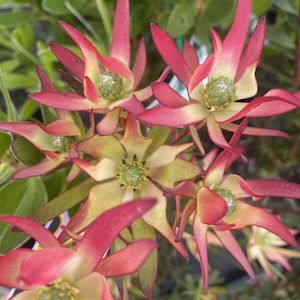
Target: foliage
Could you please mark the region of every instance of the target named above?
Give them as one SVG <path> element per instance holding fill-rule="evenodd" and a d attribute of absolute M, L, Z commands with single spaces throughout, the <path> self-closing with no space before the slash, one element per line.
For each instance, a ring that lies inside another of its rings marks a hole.
<path fill-rule="evenodd" d="M 45 90 L 45 82 L 36 75 L 36 65 L 40 66 L 59 92 L 70 92 L 70 87 L 65 79 L 65 73 L 56 71 L 62 66 L 47 44 L 56 43 L 65 46 L 81 57 L 80 51 L 58 24 L 60 20 L 65 21 L 83 33 L 103 55 L 109 57 L 116 1 L 97 0 L 93 1 L 81 0 L 14 0 L 0 1 L 0 86 L 3 97 L 0 103 L 0 122 L 30 122 L 48 124 L 57 120 L 58 109 L 46 106 L 33 100 L 30 95 L 41 89 Z M 87 213 L 79 204 L 87 198 L 101 199 L 103 211 L 120 202 L 118 193 L 110 193 L 108 181 L 102 190 L 97 183 L 93 173 L 86 167 L 86 163 L 92 163 L 104 157 L 95 157 L 88 152 L 90 145 L 82 146 L 78 158 L 49 147 L 35 143 L 22 133 L 7 134 L 7 129 L 0 134 L 0 213 L 25 217 L 32 217 L 42 225 L 66 211 L 76 219 L 81 212 Z M 149 24 L 156 23 L 172 37 L 181 51 L 184 47 L 183 41 L 193 36 L 201 46 L 198 54 L 214 52 L 208 28 L 215 28 L 223 39 L 235 18 L 237 0 L 152 0 L 131 1 L 131 55 L 133 60 L 138 50 L 141 36 L 145 38 L 147 53 L 147 68 L 139 87 L 143 88 L 158 78 L 165 65 L 152 41 Z M 300 65 L 299 0 L 253 0 L 250 31 L 262 16 L 266 16 L 266 38 L 259 69 L 256 75 L 259 86 L 258 95 L 263 95 L 275 86 L 287 90 L 295 96 L 300 89 Z M 241 146 L 247 146 L 248 164 L 234 164 L 227 171 L 240 174 L 245 178 L 282 178 L 299 183 L 300 169 L 300 134 L 299 109 L 271 118 L 250 119 L 251 126 L 281 130 L 289 133 L 289 139 L 250 136 L 241 138 Z M 195 260 L 191 268 L 186 266 L 177 252 L 160 239 L 160 253 L 168 253 L 158 265 L 158 287 L 152 299 L 181 299 L 182 295 L 188 299 L 252 299 L 262 299 L 270 296 L 275 287 L 274 299 L 280 299 L 282 281 L 259 284 L 247 288 L 244 282 L 241 289 L 235 287 L 224 290 L 224 276 L 214 272 L 210 278 L 211 289 L 206 297 L 201 294 L 201 287 Z M 169 169 L 161 169 L 150 179 L 158 182 L 164 192 L 172 188 L 172 184 L 196 176 L 188 163 L 195 160 L 193 153 L 201 157 L 201 148 L 210 149 L 212 144 L 204 133 L 199 142 L 186 130 L 179 127 L 173 132 L 164 127 L 154 126 L 148 134 L 146 126 L 141 125 L 142 132 L 137 141 L 154 139 L 143 156 L 143 161 L 147 161 L 155 151 L 165 143 L 172 146 L 195 142 L 191 149 L 187 147 L 178 153 L 179 159 L 172 161 Z M 285 202 L 279 202 L 274 195 L 270 195 L 262 203 L 262 207 L 271 209 L 274 215 L 278 214 L 288 227 L 299 229 L 299 204 L 291 195 Z M 130 299 L 140 299 L 145 291 L 150 295 L 153 283 L 145 274 L 156 272 L 157 252 L 153 252 L 151 261 L 141 269 L 139 276 L 144 278 L 139 284 L 136 276 L 128 281 Z M 145 217 L 141 224 L 135 223 L 124 239 L 114 244 L 115 248 L 135 239 L 156 238 L 152 227 L 158 230 L 172 242 L 172 238 L 154 222 L 158 218 L 155 214 L 152 219 Z M 75 142 L 81 142 L 90 137 L 95 128 L 88 113 L 73 112 L 67 118 L 78 133 Z M 12 175 L 50 158 L 57 163 L 52 169 L 65 167 L 47 175 L 12 181 Z M 0 224 L 0 253 L 6 253 L 28 241 L 28 235 L 10 232 L 8 225 Z M 114 134 L 125 153 L 130 152 L 131 144 L 122 143 L 125 138 L 126 108 L 119 107 L 121 120 Z M 286 299 L 296 299 L 300 292 L 296 290 L 297 280 L 296 274 L 285 291 Z M 216 253 L 211 262 L 227 256 L 217 247 L 209 245 L 209 253 Z M 168 203 L 167 222 L 175 220 L 175 206 L 169 205 L 173 198 Z M 46 140 L 54 133 L 46 131 L 38 138 Z M 107 128 L 106 122 L 103 127 L 97 126 L 96 130 L 102 135 Z M 250 233 L 245 231 L 241 242 L 244 246 Z M 100 197 L 100 193 L 115 200 L 106 202 Z M 175 177 L 183 170 L 187 170 L 185 175 Z M 175 245 L 178 251 L 184 253 L 180 246 Z M 164 178 L 157 179 L 161 173 L 166 174 Z M 99 139 L 98 144 L 102 146 L 106 143 Z M 191 233 L 193 229 L 189 225 L 186 230 Z M 76 220 L 72 230 L 79 226 Z M 187 204 L 187 199 L 183 197 L 183 204 Z M 95 124 L 100 123 L 97 115 Z M 62 235 L 61 242 L 67 238 Z M 297 267 L 295 273 L 300 274 Z M 152 101 L 146 100 L 146 105 Z M 86 162 L 81 161 L 87 157 Z"/>

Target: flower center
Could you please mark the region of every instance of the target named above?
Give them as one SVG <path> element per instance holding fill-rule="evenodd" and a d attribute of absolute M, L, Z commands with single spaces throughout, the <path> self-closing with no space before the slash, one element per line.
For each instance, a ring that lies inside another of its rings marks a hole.
<path fill-rule="evenodd" d="M 213 111 L 222 108 L 226 108 L 231 103 L 237 99 L 236 92 L 236 88 L 232 80 L 229 79 L 225 77 L 222 76 L 215 79 L 210 79 L 206 86 L 204 97 L 205 105 L 209 110 Z"/>
<path fill-rule="evenodd" d="M 38 294 L 36 300 L 79 300 L 78 296 L 79 290 L 74 287 L 67 281 L 62 279 L 55 282 L 51 285 L 43 287 L 38 290 Z"/>
<path fill-rule="evenodd" d="M 222 197 L 226 202 L 228 207 L 227 214 L 228 215 L 229 215 L 235 211 L 236 205 L 236 197 L 228 190 L 220 188 L 216 188 L 215 190 L 214 188 L 214 192 Z"/>
<path fill-rule="evenodd" d="M 76 141 L 75 137 L 69 136 L 53 136 L 52 139 L 53 144 L 56 152 L 63 154 L 67 154 L 69 153 L 71 149 L 71 145 Z"/>
<path fill-rule="evenodd" d="M 121 186 L 123 186 L 127 189 L 137 190 L 141 188 L 143 184 L 147 181 L 147 169 L 144 162 L 138 161 L 137 161 L 135 156 L 132 160 L 130 159 L 123 160 L 123 162 L 121 166 L 117 175 L 117 177 L 119 180 L 121 184 Z"/>
<path fill-rule="evenodd" d="M 109 100 L 113 101 L 117 99 L 120 95 L 122 91 L 123 83 L 123 77 L 115 73 L 108 71 L 105 72 L 100 75 L 100 77 L 98 87 L 101 96 Z"/>

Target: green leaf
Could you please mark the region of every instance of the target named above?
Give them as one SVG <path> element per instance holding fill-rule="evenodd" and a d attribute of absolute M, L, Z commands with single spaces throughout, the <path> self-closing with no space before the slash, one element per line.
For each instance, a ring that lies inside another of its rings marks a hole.
<path fill-rule="evenodd" d="M 43 177 L 44 182 L 47 190 L 49 200 L 51 200 L 59 195 L 64 192 L 67 186 L 66 177 L 69 170 L 68 168 L 64 168 L 52 172 Z"/>
<path fill-rule="evenodd" d="M 152 253 L 147 259 L 143 265 L 139 270 L 139 279 L 143 292 L 148 296 L 147 299 L 151 299 L 157 276 L 158 256 L 158 252 L 156 248 Z M 152 239 L 156 240 L 155 230 L 144 222 L 143 219 L 138 219 L 131 225 L 133 235 L 135 240 L 146 239 Z"/>
<path fill-rule="evenodd" d="M 235 1 L 229 0 L 221 0 L 223 1 L 217 0 L 213 0 L 208 3 L 208 4 L 204 12 L 203 21 L 205 23 L 209 25 L 210 26 L 215 26 L 221 24 L 226 17 L 230 14 L 233 7 L 235 3 Z"/>
<path fill-rule="evenodd" d="M 22 88 L 32 90 L 36 89 L 38 82 L 37 83 L 37 78 L 27 74 L 13 73 L 3 73 L 3 76 L 4 78 L 8 89 L 20 89 Z"/>
<path fill-rule="evenodd" d="M 29 100 L 25 102 L 21 109 L 20 116 L 21 114 L 21 120 L 24 121 L 25 121 L 32 117 L 39 108 L 39 104 L 36 102 L 32 100 Z"/>
<path fill-rule="evenodd" d="M 288 35 L 287 30 L 286 32 L 285 28 L 276 26 L 267 26 L 267 34 L 268 38 L 271 43 L 271 45 L 273 44 L 277 46 L 282 49 L 286 48 L 287 49 L 294 49 L 295 47 L 294 38 Z"/>
<path fill-rule="evenodd" d="M 0 159 L 2 158 L 5 153 L 6 153 L 9 148 L 10 142 L 11 142 L 11 138 L 9 134 L 2 132 L 0 132 Z"/>
<path fill-rule="evenodd" d="M 42 8 L 46 11 L 54 15 L 64 15 L 71 14 L 71 13 L 66 7 L 63 0 L 58 1 L 56 0 L 43 0 L 42 3 Z M 69 2 L 77 9 L 81 8 L 87 1 L 88 0 L 70 0 Z"/>
<path fill-rule="evenodd" d="M 25 23 L 14 30 L 14 37 L 21 45 L 27 49 L 33 50 L 35 43 L 35 38 L 34 33 L 32 29 L 32 27 L 29 23 Z"/>
<path fill-rule="evenodd" d="M 47 195 L 46 190 L 42 181 L 40 178 L 29 178 L 25 180 L 11 181 L 7 184 L 1 187 L 0 192 L 0 214 L 6 214 L 15 215 L 27 217 L 35 210 L 47 202 Z M 15 233 L 11 232 L 10 227 L 1 223 L 0 226 L 0 253 L 5 253 L 11 250 L 25 241 L 27 237 L 26 234 L 20 233 Z"/>
<path fill-rule="evenodd" d="M 48 107 L 43 105 L 40 105 L 40 107 L 42 115 L 43 122 L 46 124 L 52 123 L 53 121 L 57 120 L 57 116 L 53 108 Z"/>
<path fill-rule="evenodd" d="M 41 61 L 42 67 L 46 73 L 46 74 L 50 75 L 50 77 L 54 76 L 56 72 L 54 65 L 57 61 L 57 59 L 53 53 L 49 48 L 47 44 L 47 46 L 41 42 L 39 41 L 38 41 L 36 46 L 37 48 L 37 55 Z"/>
<path fill-rule="evenodd" d="M 102 19 L 106 35 L 107 40 L 109 45 L 108 45 L 109 47 L 110 43 L 112 36 L 112 21 L 110 15 L 108 11 L 108 8 L 104 0 L 95 0 L 97 8 Z"/>
<path fill-rule="evenodd" d="M 7 158 L 4 159 L 8 161 L 3 161 L 3 159 L 0 163 L 0 186 L 1 186 L 5 183 L 10 179 L 11 179 L 12 174 L 16 171 L 16 166 L 9 162 L 9 159 L 14 159 L 11 157 Z"/>
<path fill-rule="evenodd" d="M 171 13 L 169 12 L 164 12 L 160 14 L 158 20 L 158 22 L 159 26 L 165 29 L 167 28 L 168 23 Z"/>
<path fill-rule="evenodd" d="M 1 8 L 12 8 L 20 6 L 21 3 L 24 3 L 28 1 L 26 0 L 0 0 L 0 4 Z"/>
<path fill-rule="evenodd" d="M 94 186 L 98 183 L 92 179 L 87 179 L 81 183 L 65 192 L 52 200 L 44 206 L 34 212 L 31 217 L 38 222 L 42 224 L 46 223 L 53 219 L 77 204 L 83 201 L 88 195 L 90 188 Z"/>
<path fill-rule="evenodd" d="M 266 14 L 267 10 L 271 7 L 272 3 L 272 1 L 270 0 L 254 0 L 252 5 L 252 9 L 255 14 L 260 17 Z"/>
<path fill-rule="evenodd" d="M 195 20 L 195 8 L 192 6 L 177 4 L 171 13 L 167 25 L 167 30 L 169 34 L 173 37 L 178 37 L 185 34 L 191 27 L 193 27 Z"/>
<path fill-rule="evenodd" d="M 5 113 L 1 111 L 0 112 L 0 120 L 1 122 L 5 122 L 7 119 L 7 117 Z"/>
<path fill-rule="evenodd" d="M 31 12 L 9 12 L 7 13 L 1 13 L 0 16 L 0 26 L 11 27 L 15 27 L 15 26 L 25 22 L 32 22 L 36 20 L 37 18 L 36 14 Z"/>
<path fill-rule="evenodd" d="M 65 7 L 75 16 L 88 31 L 97 42 L 101 44 L 105 44 L 104 43 L 101 38 L 97 32 L 85 18 L 80 13 L 72 4 L 69 0 L 64 0 Z"/>
<path fill-rule="evenodd" d="M 18 60 L 14 59 L 9 59 L 11 60 L 6 60 L 0 63 L 0 68 L 4 73 L 8 73 L 13 71 L 19 66 L 20 62 Z"/>
<path fill-rule="evenodd" d="M 32 63 L 38 65 L 39 63 L 39 61 L 33 53 L 33 49 L 28 48 L 28 45 L 26 44 L 30 44 L 30 40 L 31 40 L 33 44 L 34 40 L 34 35 L 33 37 L 31 33 L 29 37 L 28 36 L 29 43 L 25 43 L 21 40 L 26 40 L 26 33 L 24 33 L 24 30 L 15 29 L 13 33 L 9 36 L 14 46 L 15 50 L 21 54 Z"/>
<path fill-rule="evenodd" d="M 162 145 L 166 142 L 167 138 L 168 138 L 171 131 L 168 127 L 153 126 L 149 132 L 147 136 L 147 138 L 149 138 L 153 140 L 151 144 L 149 145 L 145 154 L 145 158 L 149 156 Z"/>
<path fill-rule="evenodd" d="M 14 46 L 12 42 L 5 37 L 1 35 L 0 36 L 0 45 L 10 50 L 14 50 Z"/>
<path fill-rule="evenodd" d="M 26 166 L 30 166 L 35 164 L 39 162 L 41 159 L 45 157 L 40 151 L 40 150 L 24 138 L 19 136 L 15 136 L 11 144 L 13 153 L 18 159 L 20 161 L 26 165 Z"/>
<path fill-rule="evenodd" d="M 294 0 L 273 0 L 273 4 L 280 8 L 282 10 L 286 12 L 291 14 L 298 15 L 298 11 Z"/>
<path fill-rule="evenodd" d="M 2 91 L 5 102 L 7 114 L 7 121 L 11 122 L 12 121 L 18 121 L 19 119 L 16 108 L 15 107 L 10 96 L 8 89 L 7 83 L 3 76 L 2 70 L 0 68 L 0 87 Z"/>

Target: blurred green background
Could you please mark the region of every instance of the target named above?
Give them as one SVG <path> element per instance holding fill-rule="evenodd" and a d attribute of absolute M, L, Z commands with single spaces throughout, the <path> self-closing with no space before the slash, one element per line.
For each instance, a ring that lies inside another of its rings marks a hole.
<path fill-rule="evenodd" d="M 74 45 L 59 26 L 57 21 L 64 20 L 73 25 L 90 38 L 102 53 L 108 53 L 111 35 L 115 1 L 107 0 L 0 0 L 0 84 L 3 93 L 0 104 L 0 120 L 26 120 L 39 119 L 47 123 L 53 119 L 53 111 L 41 107 L 28 97 L 31 92 L 39 90 L 39 84 L 34 67 L 39 64 L 59 89 L 63 92 L 67 87 L 59 77 L 58 69 L 61 67 L 47 45 L 52 42 L 63 44 L 75 50 Z M 151 40 L 149 26 L 151 22 L 159 23 L 180 45 L 184 39 L 197 38 L 201 45 L 207 45 L 209 52 L 211 48 L 209 28 L 213 27 L 223 36 L 231 25 L 235 12 L 236 0 L 131 0 L 131 36 L 134 55 L 140 37 L 145 37 L 147 47 L 148 67 L 141 86 L 145 86 L 159 75 L 164 66 Z M 198 275 L 199 270 L 196 262 L 186 265 L 176 254 L 169 256 L 172 251 L 165 241 L 161 240 L 161 262 L 155 299 L 244 299 L 300 299 L 300 263 L 292 262 L 295 272 L 289 275 L 287 281 L 281 280 L 267 282 L 260 277 L 256 285 L 249 285 L 246 280 L 234 285 L 237 273 L 213 273 L 211 277 L 211 293 L 208 297 L 201 296 Z M 257 75 L 260 95 L 273 88 L 283 88 L 294 92 L 300 90 L 300 17 L 299 12 L 300 0 L 253 0 L 252 30 L 259 17 L 266 16 L 267 28 L 265 46 Z M 300 182 L 300 110 L 282 116 L 251 121 L 251 125 L 283 130 L 290 134 L 290 140 L 268 138 L 244 138 L 242 143 L 247 146 L 248 164 L 235 166 L 234 170 L 247 178 L 272 177 L 280 177 L 296 182 Z M 17 213 L 21 215 L 30 215 L 32 211 L 57 195 L 67 187 L 64 182 L 65 172 L 61 170 L 43 178 L 36 178 L 25 181 L 7 181 L 18 164 L 8 150 L 10 138 L 6 134 L 0 133 L 0 205 L 5 213 Z M 286 223 L 291 227 L 300 229 L 300 205 L 291 199 L 285 200 L 267 199 L 264 204 L 275 211 L 281 213 Z M 212 248 L 212 264 L 218 266 L 223 259 L 218 250 Z M 3 239 L 9 240 L 7 226 L 0 228 L 0 244 Z M 29 209 L 27 204 L 35 195 L 40 196 Z M 17 145 L 23 150 L 30 146 L 21 142 Z M 133 299 L 140 299 L 133 286 Z M 35 162 L 25 157 L 24 161 L 29 165 Z M 232 260 L 228 258 L 229 264 L 233 264 Z M 7 203 L 8 194 L 11 201 Z"/>

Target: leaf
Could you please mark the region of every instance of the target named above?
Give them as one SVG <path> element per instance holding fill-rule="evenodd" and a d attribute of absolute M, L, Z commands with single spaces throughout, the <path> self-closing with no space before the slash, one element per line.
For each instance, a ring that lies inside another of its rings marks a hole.
<path fill-rule="evenodd" d="M 44 206 L 34 212 L 31 217 L 39 223 L 44 224 L 58 216 L 72 207 L 77 204 L 84 200 L 88 195 L 90 188 L 99 183 L 91 179 L 87 179 L 76 186 L 68 190 L 62 194 L 52 200 Z"/>
<path fill-rule="evenodd" d="M 42 181 L 40 178 L 30 178 L 25 180 L 11 181 L 7 184 L 1 187 L 0 192 L 0 214 L 8 214 L 21 216 L 26 217 L 30 215 L 33 211 L 47 202 L 47 195 L 46 190 Z M 15 233 L 11 232 L 10 227 L 1 223 L 0 226 L 0 253 L 5 253 L 11 250 L 25 241 L 27 237 L 26 234 L 20 233 Z"/>
<path fill-rule="evenodd" d="M 151 300 L 157 276 L 158 256 L 158 252 L 156 248 L 145 262 L 138 272 L 139 276 L 139 280 L 143 291 L 147 297 L 145 298 Z M 151 239 L 156 240 L 155 232 L 153 228 L 145 223 L 142 219 L 140 219 L 135 221 L 132 225 L 132 231 L 135 241 L 142 239 Z"/>
<path fill-rule="evenodd" d="M 294 0 L 273 0 L 273 4 L 275 5 L 282 10 L 286 12 L 294 15 L 298 15 L 298 13 L 296 5 Z"/>
<path fill-rule="evenodd" d="M 42 3 L 42 8 L 46 11 L 54 15 L 64 15 L 71 14 L 71 13 L 66 7 L 63 0 L 58 1 L 56 0 L 43 0 Z M 69 2 L 77 9 L 81 8 L 87 1 L 88 0 L 70 0 Z"/>
<path fill-rule="evenodd" d="M 272 5 L 272 1 L 270 0 L 254 0 L 252 5 L 252 9 L 255 14 L 260 17 L 265 15 L 267 11 L 271 6 Z"/>
<path fill-rule="evenodd" d="M 111 42 L 112 32 L 112 21 L 109 13 L 108 8 L 104 0 L 95 0 L 96 4 L 98 10 L 103 23 L 106 35 L 109 44 Z"/>
<path fill-rule="evenodd" d="M 185 34 L 194 24 L 195 20 L 195 8 L 192 6 L 177 4 L 171 13 L 167 25 L 167 30 L 169 34 L 173 37 L 178 37 Z"/>
<path fill-rule="evenodd" d="M 11 60 L 6 60 L 0 63 L 0 68 L 4 73 L 8 73 L 14 71 L 20 64 L 18 60 L 14 59 L 9 59 Z"/>
<path fill-rule="evenodd" d="M 0 120 L 1 122 L 5 122 L 7 119 L 7 117 L 5 113 L 0 110 Z"/>
<path fill-rule="evenodd" d="M 32 90 L 36 89 L 36 88 L 38 84 L 37 78 L 27 74 L 13 73 L 3 73 L 3 76 L 4 78 L 8 89 L 20 89 L 22 88 Z"/>
<path fill-rule="evenodd" d="M 13 103 L 8 90 L 8 87 L 5 80 L 3 76 L 2 70 L 0 68 L 0 86 L 5 102 L 7 114 L 7 121 L 11 122 L 12 121 L 18 121 L 19 119 L 16 108 L 15 109 L 14 103 Z"/>
<path fill-rule="evenodd" d="M 148 138 L 152 139 L 152 143 L 148 146 L 145 156 L 146 157 L 150 156 L 154 151 L 158 149 L 161 145 L 165 143 L 171 131 L 168 127 L 152 126 L 152 127 L 147 136 L 147 138 Z"/>
<path fill-rule="evenodd" d="M 25 102 L 21 109 L 20 116 L 21 114 L 21 120 L 24 121 L 25 121 L 32 117 L 39 108 L 39 104 L 36 102 L 32 100 L 29 100 Z"/>
<path fill-rule="evenodd" d="M 53 108 L 42 105 L 40 105 L 41 112 L 42 116 L 43 123 L 48 124 L 54 122 L 56 119 L 57 121 L 57 116 Z"/>
<path fill-rule="evenodd" d="M 1 161 L 0 164 L 0 186 L 1 186 L 9 180 L 14 172 L 16 171 L 15 166 L 8 161 L 9 162 L 3 161 Z"/>
<path fill-rule="evenodd" d="M 267 35 L 270 42 L 275 45 L 280 47 L 281 49 L 283 48 L 290 49 L 294 49 L 295 47 L 294 38 L 290 37 L 286 31 L 285 28 L 276 26 L 267 26 Z"/>
<path fill-rule="evenodd" d="M 25 22 L 32 22 L 36 20 L 38 18 L 37 17 L 34 13 L 30 12 L 10 12 L 6 13 L 1 13 L 0 16 L 0 26 L 11 27 L 15 27 L 15 26 Z"/>
<path fill-rule="evenodd" d="M 43 177 L 44 182 L 47 190 L 49 200 L 51 200 L 59 195 L 63 192 L 64 192 L 67 186 L 66 178 L 68 169 L 66 168 L 62 168 L 64 169 L 59 169 L 50 173 Z"/>
<path fill-rule="evenodd" d="M 160 14 L 158 20 L 158 22 L 159 26 L 165 29 L 167 28 L 168 21 L 170 17 L 171 13 L 169 12 L 164 12 Z"/>
<path fill-rule="evenodd" d="M 54 63 L 58 62 L 57 61 L 57 58 L 49 48 L 47 44 L 47 46 L 40 41 L 38 41 L 36 46 L 37 48 L 37 55 L 39 58 L 41 62 L 43 70 L 48 74 L 50 78 L 54 76 L 55 76 L 56 70 L 54 67 Z"/>
<path fill-rule="evenodd" d="M 46 157 L 40 152 L 41 151 L 24 138 L 19 136 L 15 136 L 11 144 L 12 150 L 16 158 L 27 166 L 29 166 L 33 165 L 37 163 L 43 158 Z"/>
<path fill-rule="evenodd" d="M 205 23 L 210 25 L 208 26 L 215 26 L 221 24 L 225 18 L 229 15 L 235 3 L 235 1 L 229 0 L 223 0 L 221 1 L 217 0 L 213 0 L 208 3 L 204 12 L 203 21 Z"/>
<path fill-rule="evenodd" d="M 14 30 L 14 38 L 25 48 L 29 51 L 32 51 L 34 47 L 35 43 L 35 38 L 34 33 L 32 29 L 32 26 L 28 23 L 24 24 L 23 24 Z"/>
<path fill-rule="evenodd" d="M 9 134 L 2 132 L 0 132 L 0 159 L 2 158 L 5 153 L 6 153 L 9 148 L 10 142 L 11 142 L 11 138 Z"/>

